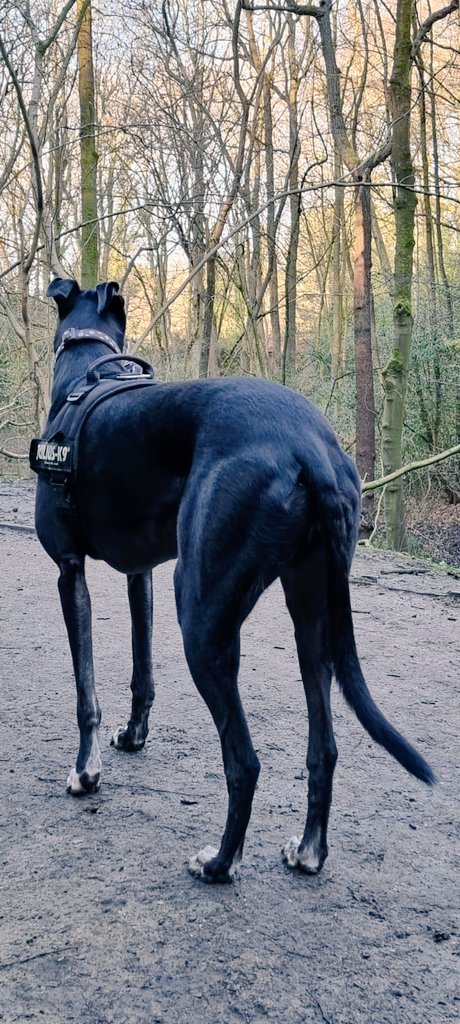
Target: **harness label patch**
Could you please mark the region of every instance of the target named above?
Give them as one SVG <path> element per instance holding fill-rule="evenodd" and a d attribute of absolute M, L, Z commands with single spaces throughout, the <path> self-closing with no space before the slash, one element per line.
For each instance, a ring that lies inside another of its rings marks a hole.
<path fill-rule="evenodd" d="M 39 439 L 34 439 L 31 444 L 30 453 L 30 466 L 36 472 L 44 470 L 69 474 L 72 468 L 72 447 L 69 445 L 61 444 L 56 442 Z"/>

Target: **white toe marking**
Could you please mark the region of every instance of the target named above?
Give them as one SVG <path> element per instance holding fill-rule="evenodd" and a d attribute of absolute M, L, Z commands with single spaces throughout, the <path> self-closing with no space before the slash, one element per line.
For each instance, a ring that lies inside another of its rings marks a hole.
<path fill-rule="evenodd" d="M 81 784 L 79 776 L 74 768 L 73 768 L 70 773 L 67 780 L 67 790 L 74 794 L 79 794 L 85 792 Z"/>
<path fill-rule="evenodd" d="M 300 842 L 296 836 L 291 837 L 284 846 L 282 853 L 284 859 L 290 868 L 294 868 L 298 867 L 302 870 L 309 874 L 317 874 L 320 866 L 320 830 L 311 840 L 306 848 L 299 852 Z"/>
<path fill-rule="evenodd" d="M 308 848 L 299 856 L 298 861 L 300 867 L 308 874 L 317 874 L 319 869 L 320 859 L 316 851 Z"/>
<path fill-rule="evenodd" d="M 298 850 L 300 842 L 297 836 L 292 836 L 286 843 L 282 851 L 283 858 L 290 867 L 296 867 L 299 861 Z"/>
<path fill-rule="evenodd" d="M 125 732 L 125 729 L 121 726 L 114 731 L 112 738 L 112 742 L 115 747 L 119 747 L 119 738 L 121 733 Z"/>
<path fill-rule="evenodd" d="M 88 781 L 92 785 L 93 789 L 99 789 L 100 782 L 99 779 L 102 767 L 102 764 L 98 742 L 97 735 L 93 734 L 90 752 L 83 772 L 88 776 Z M 75 795 L 84 793 L 88 791 L 81 783 L 80 776 L 74 767 L 70 773 L 67 780 L 67 791 Z"/>
<path fill-rule="evenodd" d="M 203 874 L 203 869 L 204 865 L 216 857 L 218 853 L 218 850 L 210 845 L 207 846 L 194 855 L 189 859 L 189 871 L 196 877 L 201 877 Z"/>
<path fill-rule="evenodd" d="M 309 843 L 299 855 L 299 864 L 306 873 L 316 874 L 318 872 L 320 863 L 320 851 L 321 831 L 319 827 L 311 838 Z"/>

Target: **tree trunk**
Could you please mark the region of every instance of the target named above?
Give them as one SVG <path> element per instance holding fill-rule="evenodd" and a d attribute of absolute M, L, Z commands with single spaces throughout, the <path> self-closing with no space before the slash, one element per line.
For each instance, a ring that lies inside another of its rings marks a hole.
<path fill-rule="evenodd" d="M 53 160 L 54 194 L 53 200 L 54 212 L 54 233 L 56 237 L 55 243 L 55 247 L 57 258 L 60 259 L 62 254 L 61 246 L 60 233 L 63 227 L 61 218 L 62 210 L 63 182 L 63 178 L 66 160 L 66 154 L 63 142 L 62 125 L 61 120 L 63 111 L 59 108 L 53 112 L 53 125 L 54 129 L 53 138 L 54 153 Z"/>
<path fill-rule="evenodd" d="M 369 188 L 357 185 L 355 196 L 355 250 L 354 273 L 355 340 L 356 384 L 356 462 L 362 479 L 374 479 L 375 447 L 375 417 L 372 362 L 371 307 L 371 227 L 370 194 Z M 373 495 L 366 494 L 363 500 L 363 514 L 365 529 L 372 528 Z"/>
<path fill-rule="evenodd" d="M 279 313 L 278 262 L 276 243 L 275 211 L 273 201 L 267 207 L 266 223 L 269 284 L 269 310 L 271 330 L 271 353 L 274 370 L 279 372 L 281 353 L 281 330 Z M 269 78 L 265 75 L 263 90 L 264 116 L 264 146 L 265 158 L 267 199 L 273 199 L 275 192 L 274 161 L 273 130 L 271 87 Z"/>
<path fill-rule="evenodd" d="M 244 295 L 250 315 L 249 327 L 253 342 L 252 347 L 256 362 L 264 376 L 267 371 L 267 364 L 273 368 L 275 374 L 279 373 L 281 358 L 281 329 L 279 312 L 278 265 L 276 246 L 276 223 L 274 201 L 267 204 L 265 229 L 267 264 L 266 274 L 262 278 L 262 237 L 260 216 L 250 222 L 254 240 L 254 260 L 258 249 L 260 264 L 257 268 L 257 282 L 252 303 L 248 292 Z M 275 198 L 275 170 L 272 104 L 272 81 L 270 72 L 264 67 L 254 31 L 253 19 L 247 15 L 247 28 L 250 54 L 254 69 L 262 81 L 261 98 L 262 108 L 260 129 L 253 135 L 254 157 L 250 162 L 254 186 L 251 193 L 250 182 L 250 170 L 247 166 L 245 194 L 248 213 L 260 205 L 260 185 L 263 178 L 260 173 L 260 165 L 263 150 L 265 161 L 265 180 L 267 200 Z M 270 325 L 267 338 L 266 320 L 260 316 L 268 287 L 269 293 L 268 317 Z M 242 348 L 242 352 L 248 369 L 251 355 Z M 241 281 L 251 279 L 250 267 L 249 273 L 241 276 Z"/>
<path fill-rule="evenodd" d="M 213 325 L 216 279 L 216 256 L 212 256 L 206 263 L 206 279 L 205 304 L 203 322 L 203 328 L 199 364 L 199 378 L 205 378 L 210 375 L 210 359 Z"/>
<path fill-rule="evenodd" d="M 431 201 L 429 193 L 430 183 L 426 125 L 425 82 L 423 67 L 420 59 L 418 66 L 420 81 L 420 101 L 419 105 L 421 150 L 424 194 L 423 199 L 424 212 L 428 271 L 428 320 L 433 363 L 434 381 L 433 395 L 434 401 L 431 406 L 429 422 L 429 434 L 432 450 L 436 450 L 441 420 L 441 407 L 442 393 L 440 381 L 441 373 L 439 350 L 436 267 L 435 263 L 433 221 L 431 207 Z"/>
<path fill-rule="evenodd" d="M 285 284 L 285 297 L 286 307 L 283 361 L 283 383 L 296 366 L 296 319 L 297 297 L 297 264 L 300 224 L 301 197 L 297 190 L 299 181 L 299 163 L 300 147 L 297 102 L 299 82 L 297 60 L 295 50 L 295 23 L 292 16 L 288 16 L 288 38 L 287 47 L 289 71 L 289 152 L 290 166 L 288 180 L 288 187 L 292 191 L 289 198 L 290 216 L 290 231 L 286 263 Z"/>
<path fill-rule="evenodd" d="M 229 214 L 233 206 L 240 187 L 243 171 L 250 105 L 242 87 L 240 73 L 239 30 L 242 0 L 238 0 L 234 17 L 232 40 L 234 84 L 241 104 L 237 153 L 232 169 L 228 193 L 220 204 L 219 210 L 209 238 L 209 246 L 212 250 L 220 241 Z M 203 330 L 199 364 L 199 377 L 206 377 L 211 374 L 210 357 L 212 353 L 212 346 L 215 341 L 213 337 L 214 310 L 216 283 L 216 254 L 207 261 L 206 272 L 205 306 L 203 321 Z M 214 370 L 217 365 L 217 359 L 214 351 Z"/>
<path fill-rule="evenodd" d="M 398 0 L 397 7 L 394 61 L 390 85 L 391 112 L 393 121 L 392 164 L 395 182 L 395 256 L 393 320 L 394 330 L 393 352 L 384 371 L 384 402 L 382 426 L 382 453 L 383 469 L 385 476 L 401 467 L 402 440 L 407 382 L 410 362 L 413 323 L 412 312 L 412 290 L 414 230 L 416 199 L 413 189 L 414 177 L 410 146 L 411 68 L 411 28 L 412 0 Z M 385 516 L 388 544 L 398 550 L 404 549 L 407 544 L 403 491 L 400 478 L 387 485 L 385 493 Z"/>
<path fill-rule="evenodd" d="M 437 252 L 439 268 L 445 296 L 447 319 L 447 334 L 449 338 L 455 338 L 455 324 L 451 288 L 445 266 L 441 219 L 439 156 L 436 115 L 436 100 L 434 88 L 433 46 L 431 52 L 431 63 L 430 78 L 432 83 L 430 87 L 433 164 L 435 191 L 435 205 Z"/>
<path fill-rule="evenodd" d="M 379 259 L 382 275 L 389 295 L 393 296 L 394 287 L 393 270 L 384 240 L 382 234 L 374 205 L 371 198 L 371 209 L 372 231 L 376 251 Z"/>
<path fill-rule="evenodd" d="M 201 261 L 206 248 L 205 183 L 204 158 L 206 144 L 203 111 L 205 104 L 204 70 L 197 60 L 198 55 L 194 54 L 193 98 L 188 101 L 193 125 L 193 136 L 188 143 L 191 148 L 193 211 L 190 227 L 190 250 L 189 257 L 191 270 Z M 191 331 L 189 347 L 194 355 L 193 362 L 194 370 L 199 372 L 204 321 L 206 306 L 206 280 L 204 266 L 191 281 Z"/>
<path fill-rule="evenodd" d="M 355 205 L 354 326 L 357 407 L 356 412 L 356 461 L 361 474 L 372 477 L 375 457 L 375 436 L 371 323 L 371 217 L 369 195 L 369 187 L 361 187 L 361 176 L 357 169 L 360 163 L 354 144 L 346 125 L 343 112 L 340 71 L 337 65 L 336 52 L 331 29 L 331 14 L 332 0 L 323 0 L 318 10 L 318 24 L 326 73 L 329 114 L 335 146 L 343 164 L 350 171 L 356 184 Z M 373 502 L 365 499 L 365 528 L 367 533 L 367 520 L 371 518 Z M 373 155 L 368 168 L 376 166 L 384 157 L 383 153 Z"/>
<path fill-rule="evenodd" d="M 343 323 L 342 286 L 342 245 L 344 198 L 343 188 L 336 185 L 334 192 L 333 230 L 332 263 L 332 317 L 333 321 L 332 334 L 331 369 L 332 384 L 337 382 L 342 359 Z M 334 169 L 334 180 L 339 181 L 341 174 L 341 163 L 339 154 L 335 148 Z M 337 399 L 337 385 L 334 392 Z"/>
<path fill-rule="evenodd" d="M 88 3 L 86 11 L 83 15 L 77 44 L 79 82 L 80 122 L 81 208 L 82 229 L 81 234 L 81 283 L 84 288 L 93 288 L 97 284 L 99 272 L 99 236 L 97 218 L 98 214 L 97 203 L 97 163 L 98 157 L 95 145 L 95 127 L 96 121 L 93 59 L 91 3 Z M 80 17 L 84 0 L 77 0 L 77 12 Z"/>

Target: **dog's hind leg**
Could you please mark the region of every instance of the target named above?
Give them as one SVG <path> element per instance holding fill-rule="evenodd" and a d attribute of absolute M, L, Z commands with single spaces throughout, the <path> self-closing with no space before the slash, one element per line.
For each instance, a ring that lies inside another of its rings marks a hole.
<path fill-rule="evenodd" d="M 307 756 L 308 780 L 308 808 L 305 830 L 301 842 L 294 836 L 285 845 L 283 855 L 289 866 L 298 868 L 309 874 L 320 872 L 328 853 L 327 840 L 327 827 L 332 794 L 332 784 L 337 755 L 331 716 L 330 695 L 332 668 L 329 650 L 328 634 L 329 630 L 326 585 L 327 576 L 324 556 L 321 550 L 317 550 L 298 566 L 283 570 L 281 578 L 289 611 L 293 620 L 300 667 L 307 701 L 309 720 L 309 732 Z"/>
<path fill-rule="evenodd" d="M 131 683 L 132 697 L 131 717 L 126 728 L 120 727 L 114 733 L 111 742 L 117 749 L 132 752 L 142 749 L 148 734 L 148 722 L 149 714 L 154 698 L 154 688 L 152 662 L 152 639 L 153 605 L 152 572 L 148 572 L 128 575 L 128 594 L 131 614 L 132 634 L 133 672 Z"/>
<path fill-rule="evenodd" d="M 100 783 L 101 763 L 98 740 L 98 730 L 101 714 L 96 694 L 92 651 L 91 604 L 84 572 L 84 558 L 76 555 L 68 555 L 61 559 L 58 585 L 63 613 L 67 629 L 73 662 L 77 691 L 77 717 L 80 734 L 80 745 L 75 769 L 71 771 L 67 781 L 68 791 L 75 795 L 96 791 Z"/>
<path fill-rule="evenodd" d="M 189 861 L 189 868 L 192 874 L 208 882 L 229 882 L 242 854 L 244 839 L 251 812 L 252 801 L 260 767 L 252 742 L 237 688 L 237 677 L 239 665 L 239 624 L 235 617 L 235 612 L 223 595 L 212 588 L 199 600 L 191 595 L 190 578 L 187 568 L 182 569 L 179 563 L 175 578 L 178 609 L 187 661 L 196 686 L 208 706 L 219 733 L 228 792 L 228 810 L 226 826 L 219 851 L 208 845 Z M 219 622 L 216 617 L 216 608 L 219 608 Z"/>
<path fill-rule="evenodd" d="M 254 750 L 237 688 L 237 675 L 239 659 L 239 637 L 222 643 L 208 636 L 198 637 L 192 626 L 191 632 L 186 631 L 184 641 L 186 656 L 196 685 L 211 713 L 219 734 L 228 793 L 228 808 L 226 825 L 219 850 L 207 846 L 189 861 L 189 867 L 192 874 L 209 882 L 229 882 L 242 856 L 244 840 L 250 817 L 254 792 L 260 769 L 260 765 Z"/>

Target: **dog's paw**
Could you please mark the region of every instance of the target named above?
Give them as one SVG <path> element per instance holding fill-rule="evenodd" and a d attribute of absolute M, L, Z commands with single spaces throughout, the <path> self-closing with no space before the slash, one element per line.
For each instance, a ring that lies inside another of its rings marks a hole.
<path fill-rule="evenodd" d="M 189 872 L 196 878 L 207 883 L 218 883 L 223 884 L 233 882 L 237 871 L 230 869 L 230 871 L 220 869 L 217 862 L 218 850 L 209 845 L 190 858 L 188 865 Z"/>
<path fill-rule="evenodd" d="M 72 769 L 67 780 L 67 792 L 74 796 L 80 796 L 96 792 L 100 786 L 100 771 L 94 775 L 90 775 L 86 772 L 78 774 L 76 769 Z"/>
<path fill-rule="evenodd" d="M 298 850 L 300 845 L 300 841 L 296 836 L 292 836 L 285 844 L 282 850 L 282 855 L 283 859 L 289 867 L 294 868 L 298 866 Z"/>
<path fill-rule="evenodd" d="M 195 877 L 199 878 L 203 878 L 204 872 L 204 866 L 217 857 L 218 853 L 217 849 L 209 845 L 207 846 L 194 855 L 189 859 L 188 868 L 189 872 Z"/>
<path fill-rule="evenodd" d="M 110 742 L 116 749 L 125 751 L 126 752 L 136 752 L 142 749 L 145 744 L 145 738 L 141 737 L 140 733 L 137 734 L 128 728 L 118 727 L 113 734 Z"/>
<path fill-rule="evenodd" d="M 300 870 L 307 874 L 314 875 L 318 874 L 322 867 L 328 853 L 321 853 L 317 842 L 312 841 L 301 849 L 301 844 L 297 836 L 293 836 L 287 841 L 282 850 L 282 856 L 288 867 Z"/>

